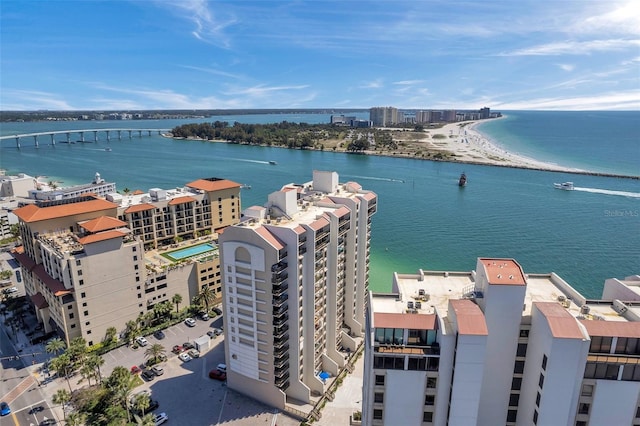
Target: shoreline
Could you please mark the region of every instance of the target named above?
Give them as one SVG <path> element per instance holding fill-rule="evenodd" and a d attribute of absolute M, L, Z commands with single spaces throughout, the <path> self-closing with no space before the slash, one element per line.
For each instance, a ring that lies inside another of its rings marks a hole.
<path fill-rule="evenodd" d="M 607 177 L 640 180 L 640 176 L 608 172 L 603 172 L 567 167 L 534 159 L 506 150 L 475 127 L 486 120 L 476 120 L 461 122 L 449 123 L 440 128 L 434 129 L 425 129 L 423 137 L 417 141 L 410 140 L 413 150 L 405 147 L 406 152 L 367 150 L 358 153 L 348 152 L 344 147 L 324 148 L 335 152 L 347 154 L 380 156 L 384 157 L 414 159 L 416 160 L 490 166 L 590 176 Z M 178 140 L 190 140 L 207 141 L 219 143 L 231 143 L 225 140 L 209 140 L 198 138 L 182 138 L 174 137 L 169 133 L 161 136 Z M 429 152 L 442 154 L 440 156 L 432 157 L 419 156 L 424 148 Z M 267 145 L 273 147 L 292 149 L 286 146 Z M 411 136 L 415 136 L 415 132 L 407 132 Z M 312 150 L 320 150 L 317 148 L 305 148 Z M 399 131 L 399 136 L 404 133 Z M 404 142 L 400 138 L 398 142 Z"/>

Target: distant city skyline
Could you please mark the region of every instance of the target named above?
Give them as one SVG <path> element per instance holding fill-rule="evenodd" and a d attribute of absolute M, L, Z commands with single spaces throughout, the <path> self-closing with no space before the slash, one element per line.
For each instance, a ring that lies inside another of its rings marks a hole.
<path fill-rule="evenodd" d="M 363 108 L 392 105 L 400 109 L 477 109 L 488 106 L 493 110 L 640 110 L 640 9 L 631 1 L 512 2 L 504 0 L 489 2 L 324 1 L 310 2 L 170 0 L 101 2 L 80 0 L 51 2 L 7 0 L 0 7 L 0 47 L 1 51 L 0 110 L 101 110 Z"/>

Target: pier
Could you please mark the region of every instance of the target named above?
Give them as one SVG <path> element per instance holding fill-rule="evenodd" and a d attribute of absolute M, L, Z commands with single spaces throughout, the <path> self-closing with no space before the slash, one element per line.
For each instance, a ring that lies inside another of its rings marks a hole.
<path fill-rule="evenodd" d="M 171 129 L 142 129 L 120 128 L 112 128 L 104 129 L 84 129 L 72 130 L 52 131 L 33 133 L 29 133 L 5 136 L 0 136 L 0 142 L 6 140 L 15 139 L 16 143 L 16 148 L 21 148 L 21 139 L 33 138 L 35 147 L 39 147 L 39 137 L 43 137 L 50 136 L 51 140 L 51 146 L 56 144 L 55 136 L 62 135 L 66 136 L 66 141 L 58 141 L 58 143 L 72 143 L 99 142 L 98 133 L 104 133 L 106 142 L 110 142 L 112 136 L 117 135 L 117 140 L 122 140 L 123 134 L 130 139 L 136 136 L 140 138 L 144 136 L 150 136 L 156 133 L 160 135 L 165 132 L 169 132 Z M 85 139 L 85 133 L 93 136 L 91 139 Z M 75 134 L 79 135 L 75 138 L 70 137 Z"/>

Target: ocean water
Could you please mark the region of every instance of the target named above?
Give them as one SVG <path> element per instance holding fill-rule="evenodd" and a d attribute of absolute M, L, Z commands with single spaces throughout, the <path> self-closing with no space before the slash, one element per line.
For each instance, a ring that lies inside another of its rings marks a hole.
<path fill-rule="evenodd" d="M 313 169 L 338 171 L 341 181 L 354 180 L 379 195 L 379 208 L 372 225 L 371 288 L 376 291 L 389 290 L 393 272 L 412 273 L 420 269 L 447 270 L 472 270 L 478 257 L 514 257 L 528 273 L 555 272 L 588 297 L 600 297 L 604 279 L 640 274 L 640 180 L 604 177 L 408 159 L 237 145 L 199 141 L 175 141 L 155 135 L 150 137 L 106 141 L 102 139 L 97 143 L 48 145 L 50 137 L 40 137 L 40 148 L 35 149 L 32 139 L 24 139 L 20 150 L 16 149 L 14 140 L 3 141 L 0 150 L 0 167 L 12 173 L 22 172 L 64 182 L 62 186 L 89 182 L 97 171 L 108 181 L 115 181 L 119 189 L 173 188 L 202 177 L 221 177 L 252 186 L 242 191 L 242 206 L 263 205 L 269 193 L 288 183 L 310 181 Z M 539 129 L 551 120 L 546 114 L 510 111 L 508 118 L 481 125 L 480 130 L 507 149 L 559 164 L 614 173 L 640 175 L 636 158 L 640 145 L 637 126 L 624 127 L 626 132 L 609 141 L 609 150 L 600 150 L 601 141 L 589 126 L 576 124 L 573 119 L 584 122 L 584 113 L 556 113 L 555 123 L 565 123 L 565 138 L 560 138 L 561 126 L 548 137 L 524 129 Z M 192 120 L 163 120 L 142 122 L 2 123 L 1 135 L 94 127 L 169 128 Z M 267 115 L 259 119 L 254 116 L 236 117 L 240 122 L 280 122 L 283 115 Z M 580 141 L 580 154 L 572 155 L 573 149 L 555 150 L 558 140 Z M 329 114 L 312 116 L 288 117 L 286 121 L 328 122 Z M 553 190 L 553 182 L 574 181 L 577 191 Z M 613 122 L 625 121 L 629 116 L 625 113 L 606 113 Z M 468 185 L 462 189 L 457 186 L 457 178 L 463 171 L 468 175 Z"/>

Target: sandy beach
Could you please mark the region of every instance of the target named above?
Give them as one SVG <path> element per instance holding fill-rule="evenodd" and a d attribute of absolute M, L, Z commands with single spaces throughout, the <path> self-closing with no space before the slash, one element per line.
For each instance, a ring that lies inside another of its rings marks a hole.
<path fill-rule="evenodd" d="M 589 174 L 589 171 L 575 168 L 570 168 L 540 161 L 508 151 L 497 145 L 475 128 L 479 121 L 468 121 L 447 124 L 441 128 L 425 130 L 425 138 L 419 141 L 413 141 L 424 145 L 425 149 L 443 152 L 443 156 L 439 161 L 445 161 L 496 166 L 542 170 L 561 172 Z"/>

